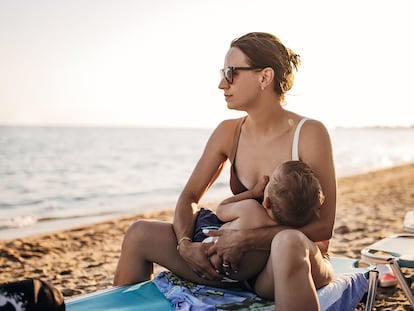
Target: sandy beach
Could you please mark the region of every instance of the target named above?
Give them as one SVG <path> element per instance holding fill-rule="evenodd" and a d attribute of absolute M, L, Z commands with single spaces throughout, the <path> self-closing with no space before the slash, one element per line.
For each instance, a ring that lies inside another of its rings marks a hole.
<path fill-rule="evenodd" d="M 163 211 L 138 215 L 58 232 L 5 241 L 0 241 L 0 282 L 14 281 L 32 277 L 39 278 L 49 282 L 61 290 L 65 297 L 79 295 L 110 287 L 120 250 L 120 246 L 125 230 L 134 220 L 142 218 L 172 221 L 173 206 L 166 206 Z M 361 249 L 389 235 L 402 232 L 404 215 L 409 211 L 414 209 L 414 163 L 373 172 L 338 179 L 338 198 L 336 222 L 330 249 L 331 255 L 359 259 Z M 410 305 L 399 286 L 388 288 L 378 288 L 375 310 L 411 310 Z M 407 275 L 414 274 L 414 269 L 403 269 Z M 363 310 L 365 304 L 361 303 L 356 310 Z M 216 202 L 210 202 L 207 206 L 213 207 Z"/>

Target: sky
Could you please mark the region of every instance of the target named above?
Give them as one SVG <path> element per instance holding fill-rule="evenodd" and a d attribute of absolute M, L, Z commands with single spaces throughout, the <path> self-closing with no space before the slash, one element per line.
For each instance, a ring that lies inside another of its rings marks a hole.
<path fill-rule="evenodd" d="M 414 46 L 411 42 L 414 25 L 411 0 L 294 0 L 290 1 L 212 0 L 205 1 L 181 0 L 0 0 L 0 125 L 205 127 L 213 128 L 223 119 L 241 116 L 240 112 L 228 111 L 222 91 L 218 89 L 219 73 L 231 40 L 251 31 L 273 32 L 285 44 L 301 56 L 302 64 L 298 71 L 293 89 L 288 93 L 286 108 L 306 116 L 320 120 L 330 128 L 342 126 L 414 126 L 413 103 Z"/>

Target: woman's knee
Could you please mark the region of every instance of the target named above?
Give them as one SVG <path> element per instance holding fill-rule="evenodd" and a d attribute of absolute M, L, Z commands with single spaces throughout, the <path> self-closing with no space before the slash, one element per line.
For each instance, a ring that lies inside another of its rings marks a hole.
<path fill-rule="evenodd" d="M 142 249 L 144 248 L 163 247 L 168 244 L 175 245 L 175 237 L 172 225 L 171 223 L 158 221 L 139 220 L 130 225 L 130 226 L 126 231 L 122 245 L 122 248 L 130 248 L 134 249 L 137 247 Z"/>
<path fill-rule="evenodd" d="M 128 228 L 125 234 L 122 245 L 124 247 L 130 244 L 136 245 L 141 243 L 139 242 L 143 242 L 146 237 L 151 236 L 151 234 L 149 234 L 151 225 L 149 221 L 143 220 L 138 220 L 131 224 Z"/>
<path fill-rule="evenodd" d="M 285 230 L 277 234 L 272 241 L 271 256 L 277 262 L 278 266 L 282 266 L 287 274 L 291 270 L 299 270 L 300 267 L 307 273 L 311 272 L 315 286 L 318 288 L 327 284 L 333 279 L 333 269 L 329 262 L 326 262 L 322 256 L 317 246 L 303 233 L 297 230 L 289 229 L 290 230 Z"/>
<path fill-rule="evenodd" d="M 287 252 L 296 251 L 302 251 L 308 248 L 310 244 L 310 240 L 301 231 L 292 229 L 288 229 L 282 231 L 275 235 L 272 241 L 272 253 L 279 254 L 279 255 L 283 254 Z"/>

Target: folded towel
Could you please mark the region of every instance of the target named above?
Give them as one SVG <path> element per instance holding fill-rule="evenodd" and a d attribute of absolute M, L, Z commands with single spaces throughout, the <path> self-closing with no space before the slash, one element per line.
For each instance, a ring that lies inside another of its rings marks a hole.
<path fill-rule="evenodd" d="M 173 305 L 174 309 L 178 311 L 191 310 L 209 311 L 212 310 L 259 310 L 263 311 L 276 309 L 274 302 L 262 299 L 254 293 L 241 289 L 226 289 L 196 284 L 180 278 L 169 271 L 159 273 L 152 281 Z M 361 300 L 368 287 L 368 282 L 363 273 L 353 273 L 337 275 L 331 283 L 317 291 L 322 311 L 334 311 L 353 310 Z"/>

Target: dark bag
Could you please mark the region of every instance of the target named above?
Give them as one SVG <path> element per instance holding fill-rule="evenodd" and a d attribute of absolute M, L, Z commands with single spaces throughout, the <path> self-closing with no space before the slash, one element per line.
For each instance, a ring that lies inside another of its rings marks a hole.
<path fill-rule="evenodd" d="M 65 307 L 63 295 L 53 286 L 43 281 L 36 279 L 27 279 L 20 281 L 0 284 L 0 311 L 64 311 Z"/>

